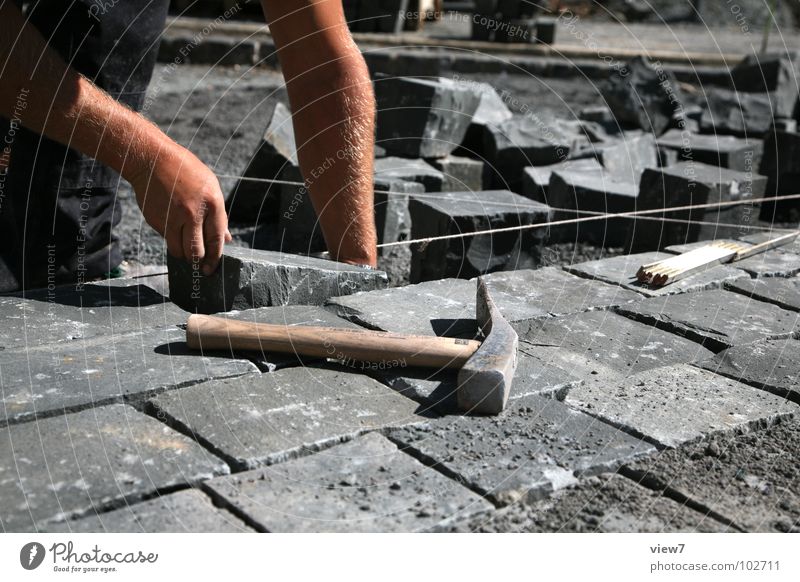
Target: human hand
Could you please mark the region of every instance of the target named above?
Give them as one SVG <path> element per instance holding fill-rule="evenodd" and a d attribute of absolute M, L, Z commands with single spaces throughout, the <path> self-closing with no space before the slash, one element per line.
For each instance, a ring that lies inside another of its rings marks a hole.
<path fill-rule="evenodd" d="M 225 242 L 230 242 L 231 236 L 228 229 L 223 197 L 218 180 L 212 171 L 188 150 L 171 142 L 161 149 L 154 160 L 150 160 L 145 168 L 128 178 L 135 192 L 137 202 L 148 224 L 166 239 L 168 251 L 173 257 L 189 261 L 206 275 L 212 274 L 217 268 Z"/>

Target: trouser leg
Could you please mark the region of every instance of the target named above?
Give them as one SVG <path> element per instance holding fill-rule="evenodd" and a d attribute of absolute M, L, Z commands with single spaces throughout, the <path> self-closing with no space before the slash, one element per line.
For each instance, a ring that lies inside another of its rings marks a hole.
<path fill-rule="evenodd" d="M 103 275 L 119 265 L 122 258 L 113 227 L 120 222 L 121 212 L 115 199 L 120 179 L 114 171 L 68 147 L 15 126 L 14 120 L 6 121 L 0 135 L 13 133 L 1 194 L 5 195 L 0 203 L 0 280 L 5 274 L 6 282 L 0 281 L 0 291 L 14 285 L 30 288 L 70 281 L 80 282 Z M 39 0 L 29 4 L 27 15 L 55 51 L 74 68 L 119 101 L 136 110 L 141 109 L 156 60 L 159 39 L 166 16 L 168 0 L 85 0 L 74 2 Z M 24 99 L 47 99 L 53 96 L 29 94 Z"/>

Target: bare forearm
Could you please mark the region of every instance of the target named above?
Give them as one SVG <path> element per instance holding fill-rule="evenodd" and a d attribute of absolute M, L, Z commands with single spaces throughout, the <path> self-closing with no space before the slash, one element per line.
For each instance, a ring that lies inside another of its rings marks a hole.
<path fill-rule="evenodd" d="M 23 126 L 65 144 L 108 165 L 127 177 L 143 171 L 155 151 L 174 145 L 162 132 L 139 115 L 115 101 L 71 68 L 52 50 L 34 27 L 26 23 L 24 17 L 12 3 L 5 1 L 0 8 L 0 114 L 14 119 Z M 24 110 L 20 111 L 20 102 L 24 102 Z"/>
<path fill-rule="evenodd" d="M 340 0 L 285 0 L 281 2 L 262 2 L 277 47 L 293 113 L 299 162 L 330 253 L 337 260 L 374 266 L 376 262 L 376 242 L 373 199 L 374 101 L 371 82 L 364 60 L 348 31 Z"/>
<path fill-rule="evenodd" d="M 348 262 L 374 265 L 376 261 L 373 191 L 374 103 L 371 81 L 360 56 L 347 62 L 340 62 L 326 66 L 327 70 L 317 72 L 313 87 L 289 86 L 289 95 L 294 112 L 299 162 L 330 253 L 334 258 Z"/>

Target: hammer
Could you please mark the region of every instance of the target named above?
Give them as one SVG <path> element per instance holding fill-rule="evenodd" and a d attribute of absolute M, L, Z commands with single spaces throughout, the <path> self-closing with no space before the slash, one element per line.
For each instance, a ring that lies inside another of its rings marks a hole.
<path fill-rule="evenodd" d="M 342 360 L 384 363 L 399 361 L 412 366 L 458 369 L 457 403 L 460 411 L 493 415 L 503 412 L 508 399 L 517 362 L 518 335 L 503 317 L 491 297 L 484 281 L 479 277 L 477 287 L 476 318 L 483 337 L 483 342 L 461 339 L 402 334 L 369 330 L 303 326 L 288 326 L 237 321 L 213 316 L 194 314 L 189 317 L 186 331 L 187 345 L 192 349 L 250 350 L 285 353 Z"/>

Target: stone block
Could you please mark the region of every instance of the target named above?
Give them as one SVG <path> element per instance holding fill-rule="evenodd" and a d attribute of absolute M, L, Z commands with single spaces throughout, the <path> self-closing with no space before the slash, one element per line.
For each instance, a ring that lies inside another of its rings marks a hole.
<path fill-rule="evenodd" d="M 50 523 L 84 515 L 124 502 L 132 503 L 159 490 L 193 483 L 229 472 L 228 467 L 189 438 L 126 405 L 118 404 L 11 426 L 0 432 L 0 450 L 8 452 L 0 458 L 0 527 L 5 531 L 31 531 Z"/>
<path fill-rule="evenodd" d="M 520 350 L 540 361 L 542 369 L 552 366 L 569 371 L 571 375 L 587 382 L 602 382 L 611 384 L 625 379 L 632 375 L 647 372 L 655 374 L 665 366 L 702 361 L 712 356 L 713 352 L 692 341 L 640 323 L 610 312 L 590 312 L 555 318 L 523 321 L 513 324 L 520 337 Z"/>
<path fill-rule="evenodd" d="M 748 137 L 752 139 L 762 137 L 771 129 L 776 103 L 773 95 L 766 93 L 747 93 L 718 88 L 714 88 L 706 91 L 706 108 L 700 121 L 701 131 L 708 134 L 727 134 Z"/>
<path fill-rule="evenodd" d="M 592 106 L 588 106 L 581 109 L 578 114 L 579 119 L 603 124 L 607 125 L 616 123 L 616 119 L 613 113 L 609 107 L 605 105 L 596 105 Z"/>
<path fill-rule="evenodd" d="M 257 368 L 246 360 L 232 359 L 230 353 L 209 352 L 205 354 L 189 351 L 185 343 L 185 332 L 176 326 L 133 333 L 97 336 L 82 340 L 0 351 L 0 370 L 4 387 L 0 401 L 0 424 L 94 405 L 103 404 L 183 385 L 204 381 L 211 378 L 229 377 L 257 372 Z"/>
<path fill-rule="evenodd" d="M 376 160 L 374 168 L 376 180 L 415 182 L 422 184 L 427 192 L 441 192 L 445 177 L 443 173 L 422 159 L 410 159 L 395 157 L 387 157 Z"/>
<path fill-rule="evenodd" d="M 741 204 L 676 211 L 667 211 L 649 215 L 643 220 L 637 219 L 626 246 L 633 251 L 659 249 L 671 245 L 691 243 L 696 241 L 738 236 L 742 231 L 747 231 L 751 223 L 755 221 L 758 210 L 757 204 L 749 200 L 763 196 L 766 180 L 752 172 L 740 172 L 697 162 L 684 161 L 666 168 L 656 168 L 645 170 L 639 184 L 639 208 L 654 209 L 710 204 L 722 202 L 741 202 Z M 696 221 L 690 224 L 670 220 Z"/>
<path fill-rule="evenodd" d="M 785 196 L 800 193 L 800 133 L 793 133 L 782 131 L 773 131 L 764 138 L 764 152 L 759 171 L 768 178 L 766 196 Z M 762 205 L 761 219 L 772 223 L 779 220 L 790 220 L 796 222 L 800 214 L 800 199 L 765 202 Z"/>
<path fill-rule="evenodd" d="M 241 179 L 226 200 L 226 208 L 231 221 L 253 224 L 263 221 L 273 222 L 278 219 L 278 214 L 281 186 L 273 183 L 261 182 L 257 180 L 275 180 L 282 179 L 282 173 L 289 167 L 297 168 L 298 164 L 291 113 L 286 106 L 277 102 L 262 139 L 249 161 Z"/>
<path fill-rule="evenodd" d="M 766 340 L 750 345 L 730 348 L 699 364 L 703 367 L 714 372 L 757 387 L 800 404 L 800 342 L 795 339 L 786 340 Z"/>
<path fill-rule="evenodd" d="M 471 156 L 482 156 L 484 151 L 484 137 L 487 132 L 487 125 L 498 124 L 512 118 L 513 114 L 507 106 L 505 100 L 500 96 L 492 85 L 465 79 L 458 80 L 479 96 L 479 103 L 461 145 L 461 149 Z"/>
<path fill-rule="evenodd" d="M 619 285 L 627 289 L 634 290 L 650 297 L 655 297 L 709 289 L 717 289 L 730 282 L 749 278 L 747 274 L 728 265 L 717 265 L 668 285 L 658 288 L 652 288 L 636 281 L 636 273 L 642 265 L 652 263 L 670 258 L 673 254 L 658 252 L 650 252 L 618 256 L 566 266 L 566 270 L 574 274 Z"/>
<path fill-rule="evenodd" d="M 522 196 L 544 203 L 549 203 L 549 185 L 552 174 L 557 171 L 584 172 L 593 175 L 602 175 L 603 167 L 595 157 L 573 160 L 569 160 L 555 164 L 544 166 L 529 166 L 524 169 L 522 181 Z"/>
<path fill-rule="evenodd" d="M 684 443 L 699 440 L 714 434 L 744 431 L 771 423 L 790 415 L 791 410 L 784 399 L 724 377 L 686 364 L 680 364 L 642 373 L 614 382 L 587 382 L 573 388 L 566 396 L 565 403 L 631 433 L 636 434 L 661 447 L 676 447 Z"/>
<path fill-rule="evenodd" d="M 451 155 L 444 158 L 428 160 L 430 164 L 441 172 L 443 176 L 441 191 L 453 191 L 457 192 L 472 191 L 480 191 L 483 187 L 484 162 L 465 157 L 453 156 Z"/>
<path fill-rule="evenodd" d="M 637 57 L 626 64 L 624 68 L 611 74 L 610 78 L 600 85 L 600 90 L 618 122 L 640 128 L 649 134 L 660 135 L 668 128 L 675 111 L 679 110 L 684 97 L 673 75 L 662 67 L 651 64 L 643 57 Z"/>
<path fill-rule="evenodd" d="M 377 434 L 371 434 L 313 455 L 271 467 L 213 480 L 206 485 L 212 495 L 247 515 L 249 520 L 266 532 L 416 532 L 437 529 L 460 517 L 491 508 L 491 504 L 454 481 L 401 452 L 387 439 Z"/>
<path fill-rule="evenodd" d="M 208 497 L 197 489 L 187 489 L 119 509 L 45 527 L 46 532 L 57 533 L 232 533 L 253 531 L 234 515 L 213 505 Z"/>
<path fill-rule="evenodd" d="M 426 158 L 443 157 L 453 152 L 463 140 L 473 115 L 478 107 L 480 99 L 475 93 L 456 82 L 446 78 L 426 79 L 403 77 L 382 77 L 375 80 L 375 90 L 377 106 L 377 139 L 386 150 L 392 154 L 413 158 Z"/>
<path fill-rule="evenodd" d="M 306 183 L 298 166 L 286 166 L 281 173 L 280 178 L 284 183 L 280 185 L 278 224 L 280 250 L 284 252 L 306 254 L 323 252 L 327 249 L 318 216 L 310 197 Z"/>
<path fill-rule="evenodd" d="M 606 170 L 617 180 L 624 182 L 637 184 L 645 169 L 659 166 L 655 137 L 650 134 L 641 134 L 643 135 L 626 137 L 603 147 L 598 150 L 598 158 Z"/>
<path fill-rule="evenodd" d="M 648 533 L 681 532 L 690 533 L 731 531 L 726 526 L 655 491 L 639 485 L 631 479 L 615 474 L 604 474 L 584 479 L 576 484 L 556 492 L 550 498 L 529 504 L 517 504 L 492 512 L 479 514 L 459 521 L 445 530 L 449 533 L 472 532 L 479 533 L 626 533 Z"/>
<path fill-rule="evenodd" d="M 412 225 L 412 239 L 417 239 L 491 230 L 547 222 L 551 215 L 550 209 L 547 205 L 527 199 L 511 192 L 498 190 L 475 192 L 448 192 L 432 197 L 411 197 L 410 206 Z M 521 260 L 520 253 L 545 236 L 546 229 L 528 229 L 451 239 L 432 241 L 422 248 L 416 246 L 412 247 L 411 282 L 418 282 L 449 277 L 468 278 L 495 271 L 515 268 Z"/>
<path fill-rule="evenodd" d="M 787 51 L 781 53 L 749 54 L 731 70 L 731 79 L 734 86 L 739 92 L 754 93 L 768 93 L 772 95 L 775 108 L 773 112 L 773 117 L 780 117 L 791 118 L 795 116 L 798 102 L 798 82 L 800 82 L 800 51 Z"/>
<path fill-rule="evenodd" d="M 373 366 L 348 360 L 343 366 L 330 369 L 312 366 L 291 368 L 245 378 L 207 382 L 156 396 L 150 402 L 159 413 L 186 427 L 199 439 L 236 468 L 245 469 L 278 462 L 352 438 L 369 431 L 423 421 L 425 417 L 415 414 L 418 404 L 364 374 Z M 402 360 L 381 363 L 385 367 L 408 367 Z"/>
<path fill-rule="evenodd" d="M 617 310 L 624 315 L 696 341 L 716 352 L 735 346 L 752 344 L 760 340 L 789 338 L 794 332 L 798 323 L 798 314 L 784 310 L 774 305 L 752 300 L 742 295 L 721 290 L 711 290 L 649 299 L 629 306 L 622 306 Z"/>
<path fill-rule="evenodd" d="M 581 137 L 585 139 L 582 133 L 579 137 L 574 128 L 565 126 L 551 120 L 546 121 L 535 115 L 531 114 L 523 117 L 516 117 L 500 123 L 487 125 L 487 130 L 484 136 L 484 155 L 493 172 L 492 184 L 502 185 L 506 188 L 520 189 L 523 171 L 525 167 L 550 165 L 566 161 Z"/>
<path fill-rule="evenodd" d="M 409 194 L 420 194 L 424 192 L 424 185 L 420 183 L 395 180 L 384 180 L 376 179 L 374 183 L 374 198 L 376 227 L 379 244 L 395 242 L 409 239 L 411 235 L 411 219 L 409 209 Z M 385 249 L 378 249 L 381 254 L 385 253 Z"/>
<path fill-rule="evenodd" d="M 383 272 L 358 266 L 310 257 L 230 246 L 226 246 L 219 268 L 210 276 L 205 276 L 189 263 L 169 257 L 170 299 L 188 311 L 204 313 L 211 313 L 256 307 L 288 305 L 321 305 L 330 297 L 350 294 L 359 291 L 379 289 L 386 285 L 387 277 Z"/>
<path fill-rule="evenodd" d="M 681 497 L 723 523 L 729 523 L 733 531 L 800 532 L 800 504 L 796 495 L 797 485 L 796 459 L 786 451 L 794 451 L 800 443 L 800 424 L 796 421 L 779 423 L 761 430 L 748 432 L 734 436 L 719 436 L 674 450 L 666 451 L 635 463 L 623 470 L 625 474 L 653 489 L 664 492 L 673 497 Z"/>
<path fill-rule="evenodd" d="M 621 213 L 637 210 L 638 187 L 635 183 L 623 181 L 607 171 L 599 172 L 590 172 L 567 170 L 561 170 L 553 173 L 550 179 L 549 190 L 549 202 L 554 208 L 563 209 L 554 211 L 554 221 L 588 217 L 593 213 Z M 554 235 L 557 240 L 570 240 L 587 241 L 606 247 L 616 247 L 623 246 L 629 237 L 629 231 L 634 221 L 631 219 L 606 217 L 602 219 L 555 227 Z"/>
<path fill-rule="evenodd" d="M 7 349 L 34 347 L 46 344 L 105 335 L 125 334 L 138 330 L 144 331 L 160 326 L 167 326 L 186 322 L 186 313 L 150 287 L 138 283 L 136 278 L 122 282 L 103 282 L 81 285 L 68 285 L 42 289 L 0 297 L 0 314 L 4 320 L 0 330 L 0 347 Z"/>
<path fill-rule="evenodd" d="M 760 140 L 743 138 L 727 135 L 712 134 L 708 135 L 685 132 L 678 129 L 671 129 L 657 139 L 657 143 L 659 147 L 676 153 L 679 158 L 689 162 L 693 161 L 738 171 L 754 174 L 758 169 L 763 150 L 763 145 Z"/>
<path fill-rule="evenodd" d="M 784 309 L 796 311 L 800 311 L 800 278 L 789 278 L 741 279 L 726 285 L 726 289 L 739 293 L 756 300 L 774 304 Z"/>
<path fill-rule="evenodd" d="M 589 416 L 573 410 L 556 400 L 534 396 L 512 400 L 500 417 L 472 417 L 454 416 L 433 420 L 426 425 L 393 430 L 389 435 L 401 449 L 425 458 L 473 490 L 503 505 L 521 500 L 534 501 L 575 482 L 577 477 L 614 471 L 622 464 L 655 451 L 653 447 Z"/>

